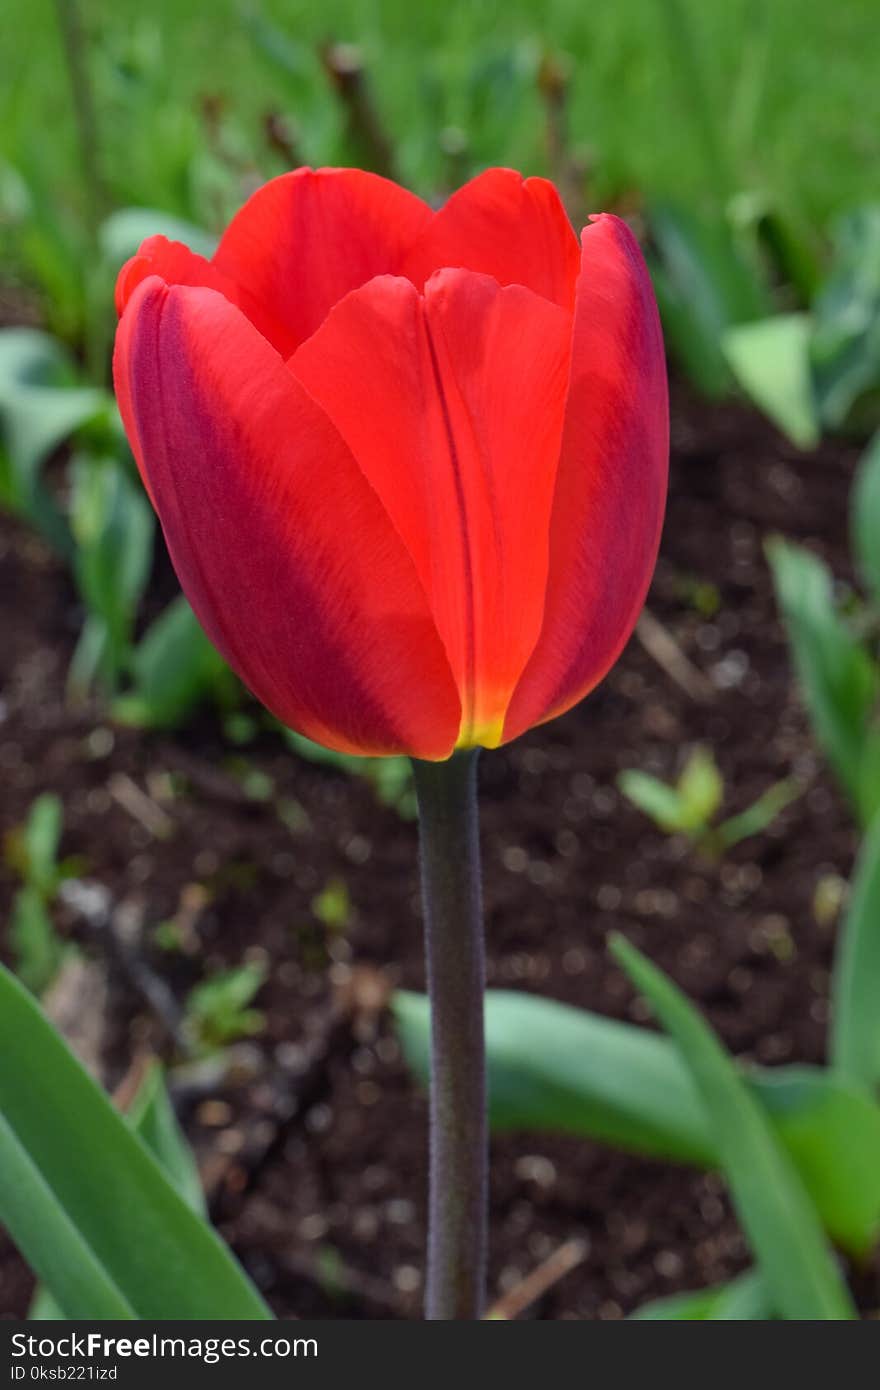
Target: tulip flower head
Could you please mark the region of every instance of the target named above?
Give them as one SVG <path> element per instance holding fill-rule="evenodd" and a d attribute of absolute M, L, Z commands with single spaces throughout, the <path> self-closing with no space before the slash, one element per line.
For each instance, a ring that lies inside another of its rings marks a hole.
<path fill-rule="evenodd" d="M 285 724 L 338 751 L 441 760 L 460 747 L 496 746 L 572 707 L 600 681 L 622 650 L 643 604 L 659 544 L 667 481 L 668 405 L 662 337 L 648 273 L 633 234 L 613 215 L 594 216 L 578 241 L 552 184 L 502 169 L 489 170 L 463 187 L 438 211 L 388 180 L 353 169 L 298 170 L 268 182 L 236 214 L 210 261 L 161 236 L 149 238 L 120 272 L 114 376 L 125 427 L 184 591 L 209 637 L 255 695 Z"/>

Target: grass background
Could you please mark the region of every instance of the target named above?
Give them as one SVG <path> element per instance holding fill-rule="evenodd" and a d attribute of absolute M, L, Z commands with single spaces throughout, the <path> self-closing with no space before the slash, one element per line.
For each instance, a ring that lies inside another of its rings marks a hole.
<path fill-rule="evenodd" d="M 224 98 L 224 140 L 263 174 L 277 173 L 284 163 L 266 151 L 260 121 L 270 109 L 294 117 L 303 158 L 309 163 L 343 162 L 348 155 L 339 105 L 333 101 L 315 49 L 328 38 L 362 45 L 376 105 L 396 146 L 399 176 L 426 194 L 448 182 L 448 129 L 466 136 L 462 173 L 489 163 L 510 163 L 533 173 L 545 170 L 544 123 L 535 75 L 543 51 L 566 54 L 572 59 L 570 126 L 572 145 L 590 153 L 592 203 L 597 206 L 639 191 L 700 200 L 720 191 L 755 190 L 818 226 L 836 210 L 868 197 L 880 167 L 880 32 L 876 0 L 505 0 L 179 0 L 154 0 L 148 8 L 109 0 L 80 0 L 99 115 L 99 155 L 111 204 L 151 205 L 207 221 L 219 219 L 211 198 L 212 178 L 200 101 L 205 95 Z M 82 196 L 70 94 L 52 0 L 6 0 L 0 114 L 6 214 L 21 196 L 18 175 L 61 217 L 75 217 Z"/>

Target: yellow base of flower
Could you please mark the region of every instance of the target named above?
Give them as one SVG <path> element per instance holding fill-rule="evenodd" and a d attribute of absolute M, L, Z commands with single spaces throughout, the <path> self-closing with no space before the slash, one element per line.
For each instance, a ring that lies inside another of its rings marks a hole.
<path fill-rule="evenodd" d="M 492 748 L 498 747 L 502 741 L 505 716 L 501 716 L 492 721 L 481 725 L 462 726 L 456 746 L 456 750 L 460 750 L 477 747 Z"/>

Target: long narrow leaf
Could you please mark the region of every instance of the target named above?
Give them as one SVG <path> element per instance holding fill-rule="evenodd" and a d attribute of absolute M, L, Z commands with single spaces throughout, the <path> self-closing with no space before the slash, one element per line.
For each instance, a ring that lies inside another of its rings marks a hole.
<path fill-rule="evenodd" d="M 880 691 L 880 671 L 835 608 L 831 576 L 825 564 L 808 550 L 775 538 L 766 545 L 781 613 L 787 631 L 801 688 L 818 740 L 864 825 L 880 807 L 880 735 L 873 725 L 873 713 Z"/>
<path fill-rule="evenodd" d="M 490 1122 L 493 1130 L 567 1133 L 591 1138 L 638 1153 L 707 1166 L 718 1164 L 718 1154 L 706 1111 L 676 1047 L 668 1039 L 642 1028 L 521 992 L 489 990 L 485 999 Z M 816 1067 L 793 1066 L 751 1070 L 743 1076 L 771 1118 L 776 1134 L 793 1159 L 831 1237 L 856 1257 L 867 1253 L 880 1233 L 880 1107 L 865 1087 Z M 392 1002 L 407 1063 L 425 1083 L 429 1072 L 429 1004 L 424 995 L 397 993 Z"/>
<path fill-rule="evenodd" d="M 6 1120 L 0 1114 L 0 1173 L 2 1177 L 0 1216 L 13 1240 L 25 1254 L 30 1266 L 52 1290 L 58 1305 L 65 1308 L 73 1319 L 129 1319 L 135 1316 L 132 1306 L 77 1224 L 68 1214 L 64 1206 Z"/>
<path fill-rule="evenodd" d="M 770 1320 L 773 1315 L 767 1296 L 764 1280 L 757 1271 L 750 1270 L 727 1284 L 692 1292 L 680 1293 L 646 1303 L 629 1316 L 632 1320 Z"/>
<path fill-rule="evenodd" d="M 880 1083 L 880 817 L 878 813 L 866 834 L 857 863 L 850 902 L 839 940 L 832 980 L 832 1010 L 830 1048 L 832 1061 L 842 1072 L 870 1088 Z"/>
<path fill-rule="evenodd" d="M 840 1246 L 858 1258 L 868 1255 L 880 1234 L 880 1106 L 869 1089 L 852 1078 L 826 1069 L 796 1065 L 761 1070 L 745 1074 L 749 1087 L 770 1118 L 775 1133 L 795 1165 L 828 1233 Z"/>
<path fill-rule="evenodd" d="M 612 953 L 637 989 L 645 996 L 662 1024 L 678 1046 L 706 1108 L 734 1203 L 763 1275 L 770 1298 L 783 1317 L 795 1320 L 845 1320 L 855 1317 L 854 1307 L 833 1255 L 824 1238 L 819 1219 L 793 1163 L 774 1134 L 768 1116 L 751 1093 L 721 1044 L 680 990 L 628 941 L 618 936 L 612 939 Z"/>
<path fill-rule="evenodd" d="M 179 1126 L 165 1083 L 162 1069 L 158 1062 L 152 1061 L 127 1115 L 128 1123 L 157 1159 L 177 1190 L 193 1210 L 202 1215 L 206 1214 L 206 1203 L 195 1158 Z"/>
<path fill-rule="evenodd" d="M 880 433 L 878 433 L 860 459 L 850 494 L 850 525 L 852 549 L 862 580 L 871 592 L 875 602 L 880 602 L 880 496 Z"/>
<path fill-rule="evenodd" d="M 489 1074 L 490 1120 L 494 1129 L 576 1133 L 642 1153 L 701 1164 L 712 1162 L 713 1151 L 699 1099 L 671 1043 L 646 1030 L 520 992 L 491 990 L 485 996 L 485 1019 Z M 430 1008 L 425 995 L 397 992 L 392 1003 L 406 1060 L 424 1080 L 428 1075 Z"/>
<path fill-rule="evenodd" d="M 90 1318 L 132 1316 L 145 1319 L 260 1319 L 270 1316 L 261 1298 L 214 1231 L 187 1206 L 154 1159 L 60 1039 L 31 998 L 9 972 L 0 969 L 0 1116 L 3 1120 L 0 1154 L 0 1215 L 21 1250 L 58 1303 L 71 1317 Z"/>
<path fill-rule="evenodd" d="M 143 1077 L 131 1106 L 125 1116 L 127 1123 L 144 1142 L 190 1207 L 198 1213 L 205 1215 L 205 1201 L 194 1157 L 178 1124 L 164 1081 L 162 1069 L 158 1062 L 152 1061 Z M 29 1320 L 64 1320 L 68 1316 L 46 1288 L 38 1285 L 27 1314 Z"/>

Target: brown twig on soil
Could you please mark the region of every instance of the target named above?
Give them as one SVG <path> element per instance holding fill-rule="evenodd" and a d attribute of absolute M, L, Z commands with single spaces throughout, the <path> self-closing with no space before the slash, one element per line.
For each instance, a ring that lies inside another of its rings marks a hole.
<path fill-rule="evenodd" d="M 133 1057 L 126 1072 L 114 1090 L 112 1097 L 114 1104 L 119 1111 L 125 1114 L 130 1110 L 140 1090 L 148 1071 L 154 1060 L 152 1053 L 140 1049 Z"/>
<path fill-rule="evenodd" d="M 714 699 L 715 691 L 709 680 L 704 675 L 686 656 L 667 628 L 656 619 L 647 608 L 642 611 L 634 633 L 647 653 L 690 698 L 699 703 L 706 703 Z"/>
<path fill-rule="evenodd" d="M 201 945 L 196 928 L 200 918 L 211 900 L 211 894 L 202 883 L 188 881 L 181 889 L 177 906 L 173 914 L 167 921 L 166 926 L 174 934 L 177 949 L 186 956 L 194 956 L 198 954 Z"/>
<path fill-rule="evenodd" d="M 322 46 L 319 52 L 320 59 L 342 106 L 346 116 L 346 137 L 354 163 L 389 178 L 395 178 L 395 160 L 392 142 L 385 131 L 374 104 L 366 77 L 361 50 L 354 44 L 332 42 Z"/>
<path fill-rule="evenodd" d="M 167 839 L 174 831 L 174 821 L 164 810 L 125 773 L 117 772 L 110 778 L 107 789 L 111 797 L 154 838 Z"/>
<path fill-rule="evenodd" d="M 512 1320 L 516 1318 L 546 1293 L 560 1280 L 584 1261 L 588 1252 L 587 1242 L 577 1239 L 571 1239 L 563 1244 L 524 1279 L 495 1302 L 484 1316 L 484 1320 Z"/>
<path fill-rule="evenodd" d="M 193 788 L 213 800 L 236 806 L 253 805 L 252 799 L 234 777 L 206 761 L 189 754 L 178 744 L 167 743 L 159 748 L 158 755 L 166 760 L 176 773 L 180 773 Z"/>
<path fill-rule="evenodd" d="M 136 900 L 128 899 L 119 903 L 106 922 L 105 934 L 115 958 L 130 980 L 146 1001 L 153 1013 L 163 1025 L 179 1051 L 186 1055 L 192 1055 L 193 1046 L 184 1026 L 184 1013 L 173 992 L 166 982 L 144 959 L 142 951 L 144 912 L 142 904 Z"/>
<path fill-rule="evenodd" d="M 103 962 L 87 958 L 77 951 L 67 954 L 42 999 L 42 1008 L 88 1071 L 102 1083 L 105 1075 L 104 1060 L 108 1006 L 107 972 Z"/>
<path fill-rule="evenodd" d="M 172 991 L 165 982 L 142 958 L 140 947 L 143 934 L 143 909 L 130 899 L 115 904 L 105 885 L 79 880 L 71 880 L 61 885 L 58 896 L 65 905 L 80 916 L 92 932 L 106 956 L 118 966 L 141 995 L 178 1049 L 186 1055 L 191 1055 L 192 1048 L 183 1025 L 183 1013 Z"/>

